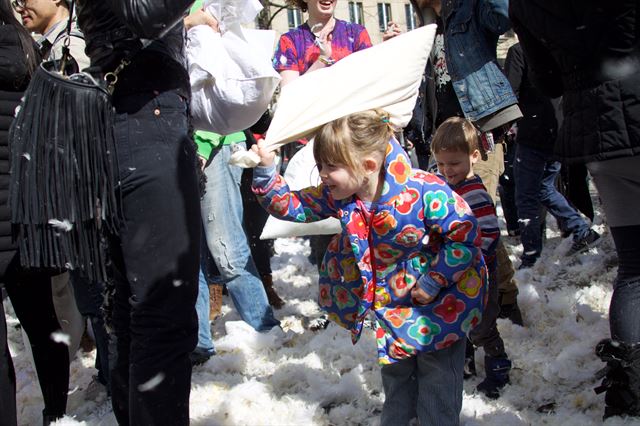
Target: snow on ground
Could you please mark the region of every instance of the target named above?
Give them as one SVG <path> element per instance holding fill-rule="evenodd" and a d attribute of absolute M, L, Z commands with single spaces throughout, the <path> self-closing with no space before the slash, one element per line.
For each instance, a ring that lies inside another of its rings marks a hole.
<path fill-rule="evenodd" d="M 316 302 L 317 269 L 306 260 L 311 249 L 303 238 L 276 240 L 276 254 L 272 260 L 276 289 L 286 301 L 285 307 L 277 312 L 284 330 L 260 335 L 240 320 L 227 296 L 222 316 L 212 325 L 218 354 L 193 371 L 190 411 L 192 425 L 378 425 L 383 398 L 373 330 L 366 329 L 360 342 L 353 347 L 348 332 L 331 323 L 326 330 L 313 332 L 307 329 L 308 321 L 321 315 Z M 543 257 L 533 269 L 516 272 L 520 292 L 519 301 L 525 320 L 524 329 L 499 319 L 499 328 L 513 363 L 511 382 L 499 400 L 492 401 L 473 392 L 484 375 L 482 349 L 475 353 L 479 376 L 466 382 L 461 420 L 463 425 L 543 425 L 584 426 L 602 424 L 603 395 L 595 395 L 593 388 L 599 384 L 593 374 L 604 366 L 594 355 L 595 343 L 608 335 L 607 313 L 616 266 L 613 244 L 601 217 L 596 217 L 595 230 L 605 234 L 599 245 L 586 253 L 568 258 L 564 255 L 570 246 L 570 239 L 561 240 L 552 218 Z M 72 362 L 68 415 L 58 425 L 116 425 L 105 392 L 86 392 L 94 370 L 95 352 L 81 354 Z M 41 424 L 42 402 L 38 383 L 10 304 L 6 300 L 10 344 L 17 370 L 19 421 L 21 425 Z M 514 238 L 504 237 L 516 267 L 521 249 Z M 606 425 L 640 425 L 640 420 L 609 419 Z"/>

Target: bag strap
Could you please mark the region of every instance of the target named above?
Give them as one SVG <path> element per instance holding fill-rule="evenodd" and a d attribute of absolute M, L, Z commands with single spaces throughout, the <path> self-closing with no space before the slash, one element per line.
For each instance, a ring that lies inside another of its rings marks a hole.
<path fill-rule="evenodd" d="M 59 72 L 63 75 L 66 68 L 66 64 L 71 56 L 69 47 L 70 45 L 74 11 L 75 7 L 75 1 L 77 0 L 72 0 L 69 9 L 69 17 L 66 28 L 65 33 L 65 40 L 63 41 L 62 54 L 62 58 L 60 62 L 60 67 Z"/>

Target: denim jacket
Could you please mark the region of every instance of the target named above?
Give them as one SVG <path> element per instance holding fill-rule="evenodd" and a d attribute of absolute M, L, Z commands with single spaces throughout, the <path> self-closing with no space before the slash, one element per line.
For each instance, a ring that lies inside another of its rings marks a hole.
<path fill-rule="evenodd" d="M 447 69 L 453 83 L 453 87 L 465 116 L 474 122 L 510 105 L 517 103 L 517 99 L 506 77 L 497 64 L 496 49 L 499 35 L 507 31 L 511 26 L 508 15 L 508 0 L 444 0 L 442 4 L 442 14 L 445 30 L 445 50 Z"/>

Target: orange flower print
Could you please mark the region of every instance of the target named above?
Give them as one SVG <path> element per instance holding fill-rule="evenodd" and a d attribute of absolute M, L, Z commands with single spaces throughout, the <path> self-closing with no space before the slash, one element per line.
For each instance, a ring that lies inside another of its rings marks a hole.
<path fill-rule="evenodd" d="M 388 310 L 384 314 L 384 318 L 395 328 L 399 328 L 403 326 L 408 318 L 410 318 L 413 312 L 413 309 L 409 307 L 398 307 Z"/>
<path fill-rule="evenodd" d="M 397 221 L 394 216 L 387 211 L 384 211 L 379 214 L 374 215 L 372 226 L 374 230 L 378 235 L 382 236 L 386 235 L 397 226 Z"/>
<path fill-rule="evenodd" d="M 320 284 L 319 287 L 319 305 L 322 307 L 331 307 L 332 305 L 331 290 L 331 286 L 328 284 Z"/>
<path fill-rule="evenodd" d="M 395 197 L 396 202 L 395 203 L 396 210 L 399 214 L 404 215 L 408 214 L 412 211 L 413 207 L 420 198 L 419 192 L 415 189 L 411 188 L 407 188 Z"/>
<path fill-rule="evenodd" d="M 389 281 L 389 285 L 393 293 L 397 298 L 401 298 L 405 297 L 414 286 L 417 280 L 413 275 L 407 273 L 406 270 L 403 270 L 391 277 Z"/>
<path fill-rule="evenodd" d="M 470 298 L 476 298 L 480 292 L 483 285 L 483 281 L 481 277 L 478 273 L 475 268 L 471 267 L 461 273 L 454 275 L 454 278 L 457 282 L 457 287 L 459 291 L 465 295 Z"/>
<path fill-rule="evenodd" d="M 404 155 L 398 155 L 395 160 L 391 161 L 387 170 L 390 175 L 392 176 L 396 183 L 400 185 L 404 185 L 407 181 L 411 173 L 411 165 L 407 161 Z"/>
<path fill-rule="evenodd" d="M 339 249 L 339 239 L 332 238 L 329 243 L 327 247 L 327 251 L 331 253 L 338 253 Z"/>
<path fill-rule="evenodd" d="M 442 274 L 438 272 L 434 271 L 430 271 L 428 274 L 429 277 L 442 287 L 446 287 L 447 285 L 447 281 L 446 277 Z"/>
<path fill-rule="evenodd" d="M 438 342 L 435 346 L 437 350 L 444 349 L 450 346 L 456 342 L 460 339 L 460 337 L 454 333 L 450 333 L 446 335 L 442 341 Z"/>
<path fill-rule="evenodd" d="M 387 305 L 391 302 L 391 298 L 389 294 L 384 287 L 377 287 L 375 290 L 375 296 L 374 309 L 380 309 Z"/>
<path fill-rule="evenodd" d="M 463 312 L 466 306 L 464 302 L 456 298 L 453 294 L 449 294 L 444 298 L 440 304 L 433 309 L 433 311 L 438 317 L 442 318 L 444 322 L 450 324 L 455 322 L 458 318 L 459 314 Z"/>
<path fill-rule="evenodd" d="M 389 347 L 389 356 L 395 359 L 400 360 L 408 358 L 416 355 L 417 351 L 415 347 L 409 344 L 402 338 L 398 338 L 398 339 L 393 341 L 393 343 Z"/>
<path fill-rule="evenodd" d="M 405 247 L 414 247 L 418 245 L 424 235 L 424 231 L 418 228 L 413 225 L 406 225 L 394 238 L 396 243 Z"/>
<path fill-rule="evenodd" d="M 356 263 L 356 259 L 353 257 L 348 257 L 343 259 L 340 263 L 342 267 L 343 273 L 343 277 L 345 282 L 350 282 L 357 281 L 360 276 L 359 270 L 357 268 Z"/>

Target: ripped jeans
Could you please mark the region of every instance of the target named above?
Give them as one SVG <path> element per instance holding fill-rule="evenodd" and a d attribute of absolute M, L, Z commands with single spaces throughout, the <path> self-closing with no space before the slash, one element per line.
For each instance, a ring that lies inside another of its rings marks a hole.
<path fill-rule="evenodd" d="M 231 145 L 223 145 L 212 152 L 213 160 L 205 170 L 207 179 L 206 192 L 201 201 L 201 211 L 207 245 L 219 271 L 221 282 L 225 284 L 235 306 L 242 319 L 258 331 L 267 331 L 279 324 L 268 301 L 267 296 L 253 260 L 243 225 L 243 207 L 240 187 L 243 168 L 232 166 L 227 163 L 234 149 L 243 148 L 246 144 L 241 142 Z"/>

